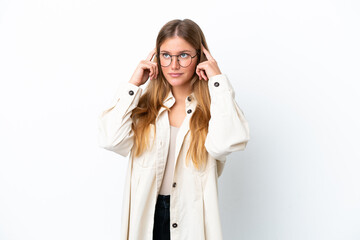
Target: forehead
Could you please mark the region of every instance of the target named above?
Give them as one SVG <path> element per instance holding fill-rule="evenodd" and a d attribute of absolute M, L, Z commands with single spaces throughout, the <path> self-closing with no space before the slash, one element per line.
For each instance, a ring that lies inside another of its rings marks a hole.
<path fill-rule="evenodd" d="M 166 51 L 172 53 L 177 53 L 182 52 L 187 50 L 191 52 L 195 51 L 195 49 L 192 45 L 182 38 L 181 38 L 177 36 L 175 37 L 174 37 L 166 39 L 160 47 L 160 51 Z"/>

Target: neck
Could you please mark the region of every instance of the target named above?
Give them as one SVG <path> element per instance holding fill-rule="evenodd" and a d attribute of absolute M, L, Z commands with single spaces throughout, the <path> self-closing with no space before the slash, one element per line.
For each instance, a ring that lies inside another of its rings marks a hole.
<path fill-rule="evenodd" d="M 181 104 L 185 103 L 185 101 L 186 97 L 192 93 L 192 90 L 190 85 L 184 85 L 182 86 L 173 86 L 172 89 L 172 93 L 175 98 L 175 102 L 177 103 L 181 103 Z"/>

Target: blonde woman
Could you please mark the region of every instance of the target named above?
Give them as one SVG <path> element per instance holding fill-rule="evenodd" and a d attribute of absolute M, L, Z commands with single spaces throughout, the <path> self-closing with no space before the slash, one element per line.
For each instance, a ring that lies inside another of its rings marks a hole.
<path fill-rule="evenodd" d="M 126 157 L 130 155 L 123 198 L 121 236 L 121 240 L 161 240 L 165 239 L 180 240 L 222 240 L 222 233 L 218 202 L 218 178 L 221 174 L 228 154 L 235 151 L 244 150 L 249 140 L 249 130 L 248 123 L 234 98 L 234 90 L 226 75 L 221 72 L 216 61 L 210 53 L 203 32 L 197 24 L 189 19 L 181 20 L 177 19 L 164 24 L 157 37 L 155 49 L 150 52 L 146 59 L 140 62 L 130 80 L 121 84 L 112 103 L 99 115 L 99 146 Z M 140 88 L 148 81 L 146 88 Z"/>

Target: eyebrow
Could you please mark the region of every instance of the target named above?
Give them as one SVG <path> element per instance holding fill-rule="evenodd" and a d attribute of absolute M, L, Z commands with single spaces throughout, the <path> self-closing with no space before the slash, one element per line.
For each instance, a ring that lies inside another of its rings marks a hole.
<path fill-rule="evenodd" d="M 183 51 L 179 51 L 179 53 L 186 52 L 192 52 L 189 50 L 181 50 Z M 169 53 L 169 51 L 165 50 L 161 50 L 163 51 L 159 51 L 163 53 L 164 52 Z"/>

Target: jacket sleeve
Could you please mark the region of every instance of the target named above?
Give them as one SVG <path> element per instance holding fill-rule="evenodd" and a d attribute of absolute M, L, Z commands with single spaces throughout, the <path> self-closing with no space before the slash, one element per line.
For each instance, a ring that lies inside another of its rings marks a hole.
<path fill-rule="evenodd" d="M 137 107 L 143 89 L 133 84 L 128 82 L 121 84 L 116 92 L 115 96 L 110 105 L 103 110 L 98 117 L 98 142 L 99 146 L 106 149 L 117 153 L 125 157 L 128 155 L 133 145 L 134 134 L 131 128 L 132 120 L 130 117 L 133 109 Z"/>
<path fill-rule="evenodd" d="M 244 150 L 250 138 L 249 135 L 249 127 L 242 110 L 240 109 L 235 100 L 235 95 L 234 90 L 227 77 L 225 74 L 219 74 L 209 78 L 208 83 L 209 91 L 211 99 L 211 103 L 210 108 L 211 118 L 209 122 L 208 133 L 205 142 L 205 147 L 210 155 L 220 161 L 225 162 L 227 155 L 235 151 Z"/>

